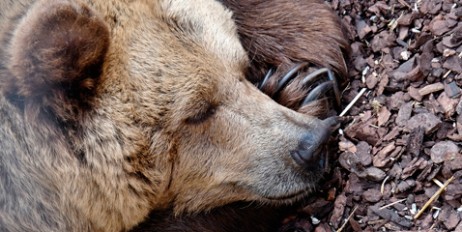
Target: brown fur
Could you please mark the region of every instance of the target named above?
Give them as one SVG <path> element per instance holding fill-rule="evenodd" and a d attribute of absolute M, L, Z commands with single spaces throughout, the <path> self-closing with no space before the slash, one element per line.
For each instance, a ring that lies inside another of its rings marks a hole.
<path fill-rule="evenodd" d="M 87 7 L 76 3 L 64 4 L 60 1 L 50 1 L 46 4 L 39 4 L 18 26 L 15 31 L 15 35 L 11 40 L 9 70 L 11 74 L 6 76 L 4 89 L 11 94 L 18 93 L 24 100 L 26 115 L 30 116 L 31 121 L 39 112 L 38 107 L 48 108 L 58 114 L 60 119 L 76 122 L 79 119 L 67 117 L 79 117 L 92 97 L 94 88 L 101 71 L 101 66 L 109 44 L 109 34 L 108 29 L 104 22 Z M 59 22 L 55 18 L 60 18 Z"/>
<path fill-rule="evenodd" d="M 274 0 L 270 1 L 250 0 L 243 1 L 227 0 L 220 0 L 224 5 L 233 11 L 233 15 L 242 44 L 251 60 L 251 65 L 247 71 L 247 78 L 254 83 L 260 83 L 263 77 L 271 67 L 277 67 L 277 71 L 271 76 L 269 85 L 262 89 L 264 93 L 275 98 L 279 104 L 306 114 L 321 117 L 326 117 L 332 109 L 325 100 L 320 100 L 300 108 L 300 103 L 310 90 L 311 85 L 305 88 L 299 83 L 303 77 L 315 70 L 315 67 L 328 67 L 335 72 L 339 85 L 345 81 L 347 72 L 344 57 L 348 55 L 349 47 L 337 16 L 322 1 L 314 0 Z M 177 217 L 166 212 L 161 214 L 154 212 L 150 217 L 131 232 L 153 231 L 157 228 L 162 228 L 162 231 L 191 232 L 199 232 L 278 231 L 285 212 L 284 208 L 252 205 L 231 204 L 206 213 Z M 277 97 L 275 93 L 276 84 L 292 67 L 301 62 L 311 63 L 314 68 L 304 69 Z"/>
<path fill-rule="evenodd" d="M 263 76 L 269 68 L 282 66 L 286 68 L 295 62 L 309 62 L 317 66 L 330 68 L 341 75 L 346 76 L 346 68 L 342 50 L 348 50 L 348 44 L 345 39 L 339 19 L 329 7 L 321 0 L 310 0 L 306 1 L 294 0 L 275 0 L 271 1 L 257 0 L 238 1 L 234 0 L 220 0 L 226 6 L 233 10 L 241 40 L 249 54 L 252 63 L 251 72 L 257 80 Z"/>
<path fill-rule="evenodd" d="M 171 214 L 171 212 L 152 212 L 152 217 L 131 230 L 133 232 L 150 232 L 154 231 L 171 232 L 249 232 L 247 231 L 264 232 L 277 231 L 280 226 L 282 216 L 286 211 L 280 207 L 276 211 L 273 207 L 265 206 L 259 206 L 247 203 L 236 203 L 222 207 L 218 207 L 208 212 L 202 213 L 198 215 L 186 215 L 176 216 Z"/>
<path fill-rule="evenodd" d="M 268 84 L 261 90 L 276 99 L 280 104 L 306 114 L 324 117 L 329 112 L 325 110 L 332 107 L 327 106 L 325 101 L 319 101 L 312 104 L 300 107 L 300 103 L 310 90 L 312 86 L 303 87 L 300 83 L 301 79 L 314 69 L 303 69 L 295 80 L 287 85 L 282 92 L 275 96 L 276 86 L 281 77 L 297 64 L 304 62 L 309 63 L 313 67 L 325 67 L 333 70 L 337 75 L 337 81 L 341 84 L 346 81 L 347 69 L 344 58 L 350 50 L 343 28 L 337 15 L 321 0 L 274 0 L 270 1 L 260 0 L 247 0 L 243 1 L 229 0 L 221 0 L 221 2 L 233 11 L 241 41 L 251 60 L 251 64 L 247 78 L 254 83 L 259 83 L 271 67 L 277 69 L 269 80 Z"/>
<path fill-rule="evenodd" d="M 2 0 L 0 4 L 0 119 L 0 231 L 127 231 L 145 219 L 150 212 L 168 211 L 177 216 L 203 212 L 235 202 L 255 202 L 259 204 L 286 205 L 297 201 L 311 192 L 320 176 L 317 166 L 317 159 L 301 164 L 290 155 L 301 153 L 309 157 L 308 148 L 322 146 L 326 132 L 332 123 L 292 111 L 274 102 L 244 79 L 249 60 L 239 41 L 231 13 L 213 0 L 201 0 L 192 4 L 185 0 L 140 1 L 95 0 Z"/>

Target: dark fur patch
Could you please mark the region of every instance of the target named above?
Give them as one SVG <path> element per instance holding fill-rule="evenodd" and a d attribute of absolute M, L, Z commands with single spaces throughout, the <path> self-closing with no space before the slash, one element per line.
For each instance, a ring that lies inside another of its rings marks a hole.
<path fill-rule="evenodd" d="M 346 68 L 344 64 L 343 50 L 348 50 L 348 44 L 343 33 L 339 19 L 329 7 L 319 0 L 302 1 L 284 0 L 267 1 L 263 0 L 242 1 L 232 0 L 222 0 L 223 4 L 234 12 L 234 16 L 243 45 L 248 52 L 252 62 L 251 74 L 258 74 L 255 78 L 262 77 L 270 67 L 281 67 L 290 68 L 294 62 L 309 62 L 318 66 L 327 67 L 342 75 L 346 76 Z"/>
<path fill-rule="evenodd" d="M 11 58 L 7 65 L 9 72 L 7 83 L 5 88 L 9 95 L 16 95 L 25 101 L 26 113 L 34 115 L 44 110 L 50 110 L 63 121 L 71 120 L 85 107 L 92 95 L 98 78 L 101 73 L 103 61 L 109 45 L 109 32 L 107 26 L 89 9 L 85 6 L 66 2 L 44 1 L 38 3 L 31 9 L 15 32 L 10 43 Z M 27 107 L 36 108 L 38 109 L 27 109 Z"/>
<path fill-rule="evenodd" d="M 278 82 L 295 64 L 306 62 L 315 67 L 326 67 L 332 69 L 337 75 L 341 83 L 346 81 L 347 72 L 345 62 L 345 58 L 350 50 L 344 31 L 338 18 L 332 10 L 321 0 L 298 1 L 294 0 L 276 0 L 272 1 L 258 0 L 220 0 L 224 5 L 233 11 L 241 41 L 249 56 L 251 63 L 247 78 L 254 83 L 261 82 L 263 78 L 270 68 L 276 68 L 267 85 L 262 91 L 271 96 L 275 91 Z M 300 102 L 310 90 L 310 86 L 304 87 L 299 84 L 300 80 L 296 80 L 290 84 L 275 98 L 280 104 L 307 114 L 321 117 L 325 117 L 329 107 L 322 101 L 299 108 Z M 301 79 L 309 73 L 308 69 L 299 75 Z"/>
<path fill-rule="evenodd" d="M 285 212 L 285 209 L 278 208 L 278 209 L 266 206 L 259 206 L 244 202 L 239 202 L 214 209 L 208 212 L 192 215 L 188 215 L 176 216 L 167 211 L 159 212 L 152 212 L 150 219 L 142 223 L 130 231 L 135 232 L 144 232 L 160 230 L 164 232 L 246 232 L 250 231 L 257 232 L 276 232 L 281 223 L 280 218 Z"/>

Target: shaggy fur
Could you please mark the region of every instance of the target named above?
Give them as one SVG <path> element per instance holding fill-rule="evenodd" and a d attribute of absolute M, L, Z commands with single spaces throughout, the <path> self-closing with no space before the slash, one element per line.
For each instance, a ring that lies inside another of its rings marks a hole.
<path fill-rule="evenodd" d="M 245 1 L 221 0 L 220 2 L 233 11 L 233 18 L 236 23 L 241 42 L 251 60 L 251 65 L 246 72 L 246 78 L 258 85 L 271 67 L 277 69 L 270 78 L 268 84 L 261 90 L 266 94 L 273 97 L 280 104 L 306 114 L 325 118 L 333 108 L 322 99 L 300 108 L 300 102 L 311 89 L 310 86 L 305 87 L 300 84 L 301 79 L 317 67 L 327 67 L 333 70 L 340 84 L 346 80 L 346 69 L 344 57 L 348 55 L 349 47 L 337 16 L 322 1 L 314 0 L 299 1 L 295 0 L 275 0 L 271 1 L 249 0 Z M 164 231 L 202 232 L 277 231 L 280 226 L 285 209 L 280 207 L 257 206 L 245 204 L 233 204 L 217 208 L 210 212 L 186 216 L 177 217 L 166 212 L 153 212 L 149 218 L 131 232 L 154 231 L 159 227 Z M 292 67 L 302 62 L 310 63 L 313 68 L 304 69 L 299 72 L 294 80 L 276 96 L 275 91 L 276 85 L 281 79 Z"/>
<path fill-rule="evenodd" d="M 254 83 L 260 83 L 265 75 L 271 68 L 275 69 L 268 82 L 261 90 L 283 105 L 303 113 L 320 117 L 325 117 L 332 105 L 326 105 L 326 101 L 318 101 L 302 107 L 300 103 L 311 89 L 312 85 L 302 86 L 301 79 L 317 68 L 324 67 L 331 69 L 337 76 L 337 80 L 340 85 L 346 81 L 347 69 L 344 58 L 348 55 L 349 46 L 338 16 L 321 0 L 246 0 L 242 1 L 232 0 L 220 0 L 224 5 L 233 11 L 233 17 L 236 22 L 241 41 L 251 60 L 251 65 L 248 71 L 248 79 Z M 286 73 L 296 65 L 301 63 L 309 63 L 308 67 L 314 67 L 309 69 L 305 68 L 300 71 L 294 81 L 290 82 L 282 92 L 276 93 L 276 85 Z"/>
<path fill-rule="evenodd" d="M 244 79 L 250 63 L 239 40 L 231 12 L 214 0 L 199 0 L 192 4 L 185 0 L 139 1 L 105 0 L 1 0 L 0 8 L 0 133 L 0 231 L 127 231 L 143 221 L 150 212 L 165 212 L 177 216 L 203 212 L 235 202 L 256 202 L 260 204 L 285 205 L 295 202 L 309 194 L 321 174 L 318 154 L 328 132 L 336 120 L 322 120 L 295 112 L 274 102 Z M 292 159 L 294 155 L 305 158 L 305 163 Z"/>

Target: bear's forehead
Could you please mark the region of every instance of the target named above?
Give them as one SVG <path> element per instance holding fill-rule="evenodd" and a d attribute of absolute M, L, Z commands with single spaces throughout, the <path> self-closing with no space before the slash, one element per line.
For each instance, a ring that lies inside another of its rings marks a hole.
<path fill-rule="evenodd" d="M 228 10 L 216 0 L 195 0 L 193 5 L 187 0 L 163 0 L 161 6 L 162 10 L 165 14 L 167 19 L 174 19 L 184 34 L 184 38 L 189 38 L 195 41 L 198 45 L 207 50 L 211 53 L 217 56 L 225 62 L 234 63 L 247 63 L 246 54 L 240 43 L 237 33 L 235 24 L 232 18 L 232 13 Z"/>
<path fill-rule="evenodd" d="M 180 76 L 192 70 L 191 68 L 199 66 L 219 72 L 230 72 L 234 73 L 243 71 L 249 63 L 247 56 L 239 40 L 234 22 L 232 18 L 232 13 L 216 0 L 195 0 L 193 5 L 189 0 L 164 0 L 151 2 L 147 1 L 139 1 L 135 4 L 128 4 L 124 7 L 128 7 L 126 21 L 117 25 L 111 24 L 114 41 L 112 50 L 115 57 L 120 60 L 120 51 L 125 51 L 129 64 L 128 68 L 131 73 L 135 72 L 139 74 L 164 76 L 168 75 Z M 218 73 L 209 73 L 213 75 Z M 131 24 L 129 26 L 123 24 Z"/>

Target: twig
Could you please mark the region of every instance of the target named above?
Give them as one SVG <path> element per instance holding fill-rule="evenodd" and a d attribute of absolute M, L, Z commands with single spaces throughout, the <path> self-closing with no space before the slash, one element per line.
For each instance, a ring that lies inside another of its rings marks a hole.
<path fill-rule="evenodd" d="M 380 129 L 380 127 L 372 124 L 367 125 L 376 129 Z"/>
<path fill-rule="evenodd" d="M 445 182 L 443 186 L 441 186 L 439 190 L 436 192 L 435 193 L 424 205 L 414 217 L 414 220 L 418 219 L 421 215 L 426 209 L 429 206 L 436 200 L 445 189 L 450 183 L 452 181 L 455 179 L 453 175 L 452 177 Z"/>
<path fill-rule="evenodd" d="M 385 185 L 386 181 L 391 177 L 387 175 L 385 179 L 383 181 L 381 185 L 381 186 L 380 190 L 382 195 L 383 195 L 385 187 Z"/>
<path fill-rule="evenodd" d="M 349 110 L 358 100 L 365 92 L 367 89 L 365 88 L 364 87 L 346 107 L 340 114 L 339 116 L 344 116 Z"/>
<path fill-rule="evenodd" d="M 440 187 L 440 188 L 444 186 L 443 182 L 442 184 L 438 179 L 432 179 L 432 181 Z"/>
<path fill-rule="evenodd" d="M 447 77 L 452 71 L 453 70 L 449 70 L 443 75 L 443 79 Z"/>
<path fill-rule="evenodd" d="M 352 211 L 348 217 L 342 225 L 336 232 L 341 232 L 346 226 L 346 225 L 348 222 L 352 217 L 356 210 L 357 210 L 358 206 L 355 206 L 355 207 Z"/>
<path fill-rule="evenodd" d="M 435 222 L 434 222 L 430 228 L 429 229 L 429 230 L 433 230 L 434 228 L 438 223 L 438 221 L 437 221 Z"/>
<path fill-rule="evenodd" d="M 389 207 L 402 202 L 406 200 L 406 198 L 404 199 L 402 199 L 391 203 L 381 207 L 382 208 L 378 208 L 381 210 Z"/>

